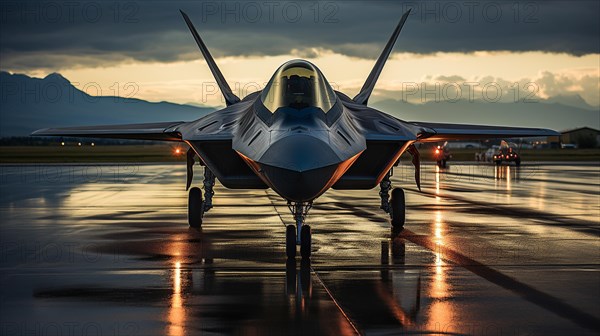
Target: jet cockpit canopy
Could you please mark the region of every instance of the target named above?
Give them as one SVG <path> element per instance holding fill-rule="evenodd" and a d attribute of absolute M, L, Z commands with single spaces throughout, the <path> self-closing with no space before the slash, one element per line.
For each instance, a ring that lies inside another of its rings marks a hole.
<path fill-rule="evenodd" d="M 263 104 L 271 113 L 275 113 L 279 108 L 290 108 L 299 110 L 311 107 L 320 108 L 325 114 L 333 107 L 336 102 L 336 96 L 333 90 L 319 69 L 310 62 L 303 60 L 291 60 L 279 67 L 262 92 L 261 96 L 261 100 Z"/>

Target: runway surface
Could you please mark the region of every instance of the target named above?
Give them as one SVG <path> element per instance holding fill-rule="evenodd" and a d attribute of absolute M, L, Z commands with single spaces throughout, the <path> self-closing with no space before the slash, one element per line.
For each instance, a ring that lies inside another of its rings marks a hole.
<path fill-rule="evenodd" d="M 567 335 L 594 335 L 600 332 L 600 168 L 588 165 L 530 165 L 518 168 L 481 165 L 455 165 L 442 172 L 430 164 L 423 167 L 423 192 L 417 191 L 410 167 L 396 167 L 392 183 L 405 187 L 407 202 L 407 229 L 395 236 L 390 231 L 387 215 L 379 209 L 379 189 L 360 191 L 329 191 L 317 200 L 307 219 L 313 230 L 313 253 L 312 262 L 286 262 L 284 250 L 285 226 L 293 222 L 285 202 L 272 191 L 228 190 L 217 184 L 213 209 L 205 216 L 203 230 L 188 229 L 184 165 L 124 165 L 54 165 L 0 166 L 0 306 L 2 335 L 189 335 L 376 334 Z M 201 185 L 199 168 L 194 184 Z"/>

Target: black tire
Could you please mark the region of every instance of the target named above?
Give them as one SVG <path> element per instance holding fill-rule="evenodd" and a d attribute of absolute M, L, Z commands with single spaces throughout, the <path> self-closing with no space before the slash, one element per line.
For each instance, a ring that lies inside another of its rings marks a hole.
<path fill-rule="evenodd" d="M 440 161 L 436 161 L 437 166 L 441 168 L 442 166 L 442 162 Z"/>
<path fill-rule="evenodd" d="M 403 189 L 399 188 L 395 188 L 392 190 L 391 201 L 392 216 L 391 221 L 392 227 L 395 229 L 403 229 L 405 222 L 405 195 Z"/>
<path fill-rule="evenodd" d="M 286 228 L 286 256 L 290 259 L 295 258 L 296 254 L 296 229 L 294 225 L 288 225 Z"/>
<path fill-rule="evenodd" d="M 497 166 L 501 165 L 502 160 L 501 162 L 501 160 L 496 160 L 495 163 Z"/>
<path fill-rule="evenodd" d="M 303 225 L 301 229 L 301 247 L 300 249 L 302 258 L 310 258 L 311 254 L 311 229 L 309 225 Z"/>
<path fill-rule="evenodd" d="M 515 165 L 518 166 L 522 165 L 521 164 L 521 160 L 519 159 L 515 161 Z"/>
<path fill-rule="evenodd" d="M 202 224 L 203 206 L 202 191 L 198 187 L 194 187 L 190 189 L 188 199 L 188 217 L 189 227 L 200 228 Z"/>
<path fill-rule="evenodd" d="M 444 158 L 444 160 L 442 160 L 442 168 L 446 168 L 447 164 L 447 162 Z"/>

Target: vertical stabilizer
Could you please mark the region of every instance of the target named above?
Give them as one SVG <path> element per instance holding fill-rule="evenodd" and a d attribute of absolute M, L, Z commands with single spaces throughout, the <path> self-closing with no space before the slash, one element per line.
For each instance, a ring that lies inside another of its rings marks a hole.
<path fill-rule="evenodd" d="M 234 94 L 228 84 L 220 70 L 215 62 L 208 49 L 200 37 L 198 33 L 193 24 L 189 18 L 184 12 L 180 10 L 183 17 L 207 63 L 222 93 L 224 97 L 227 106 L 231 105 L 240 101 L 239 97 Z"/>
<path fill-rule="evenodd" d="M 409 15 L 411 10 L 410 9 L 406 12 L 405 12 L 386 45 L 381 54 L 377 60 L 375 65 L 364 84 L 360 91 L 353 99 L 356 102 L 360 104 L 366 105 L 371 94 L 382 70 L 401 31 L 405 22 Z"/>

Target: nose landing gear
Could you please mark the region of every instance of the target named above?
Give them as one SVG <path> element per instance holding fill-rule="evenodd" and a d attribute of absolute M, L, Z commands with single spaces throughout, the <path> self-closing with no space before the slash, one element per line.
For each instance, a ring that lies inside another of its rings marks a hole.
<path fill-rule="evenodd" d="M 405 195 L 403 189 L 397 187 L 392 190 L 391 205 L 391 214 L 390 212 L 391 219 L 391 223 L 394 230 L 399 230 L 403 229 L 405 222 Z"/>
<path fill-rule="evenodd" d="M 294 217 L 296 224 L 296 228 L 292 225 L 288 225 L 286 229 L 286 256 L 289 258 L 295 258 L 296 254 L 296 245 L 300 245 L 300 251 L 302 258 L 310 258 L 311 254 L 311 229 L 309 225 L 305 224 L 305 219 L 312 206 L 312 202 L 294 202 L 288 201 L 288 207 Z"/>

